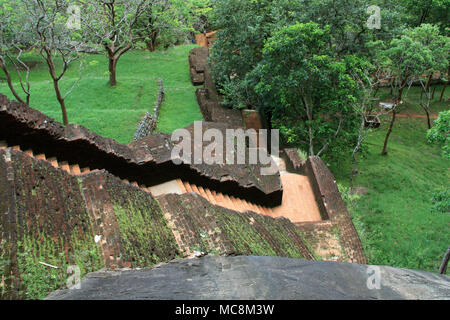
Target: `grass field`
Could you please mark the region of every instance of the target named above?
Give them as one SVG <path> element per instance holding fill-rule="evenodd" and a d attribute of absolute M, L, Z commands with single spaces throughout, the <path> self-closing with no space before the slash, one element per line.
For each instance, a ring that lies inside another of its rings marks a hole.
<path fill-rule="evenodd" d="M 449 162 L 443 159 L 439 147 L 428 144 L 425 135 L 427 128 L 425 119 L 402 118 L 397 121 L 390 139 L 387 156 L 380 156 L 390 118 L 383 118 L 382 128 L 373 131 L 367 140 L 368 152 L 365 158 L 361 159 L 358 167 L 359 173 L 356 177 L 356 185 L 366 192 L 351 207 L 351 212 L 365 249 L 370 264 L 386 265 L 437 272 L 443 256 L 450 244 L 450 213 L 441 213 L 432 211 L 432 194 L 440 188 L 449 188 Z M 417 88 L 413 88 L 406 97 L 406 104 L 403 113 L 416 114 L 425 114 L 418 109 L 416 102 L 419 94 Z M 346 163 L 332 169 L 338 182 L 348 187 L 350 163 Z M 437 99 L 433 103 L 433 112 L 449 109 L 448 102 L 439 103 Z"/>
<path fill-rule="evenodd" d="M 186 126 L 202 118 L 195 96 L 195 87 L 191 84 L 189 76 L 188 55 L 193 46 L 187 45 L 172 48 L 166 51 L 161 51 L 152 53 L 140 51 L 129 52 L 120 59 L 118 66 L 118 84 L 115 88 L 108 85 L 107 58 L 102 55 L 88 55 L 82 71 L 82 79 L 71 94 L 67 98 L 66 102 L 68 109 L 69 123 L 80 124 L 103 136 L 112 138 L 121 143 L 127 143 L 131 142 L 138 124 L 145 112 L 153 112 L 158 88 L 157 78 L 162 78 L 164 83 L 166 99 L 160 112 L 160 119 L 157 130 L 162 132 L 169 133 L 178 128 Z M 42 63 L 32 70 L 30 79 L 32 92 L 30 105 L 58 121 L 62 121 L 61 113 L 48 72 L 46 65 Z M 74 64 L 60 83 L 65 93 L 79 76 L 78 64 Z M 0 92 L 12 97 L 5 81 L 0 81 Z M 36 53 L 28 53 L 24 60 L 35 61 L 42 61 Z"/>

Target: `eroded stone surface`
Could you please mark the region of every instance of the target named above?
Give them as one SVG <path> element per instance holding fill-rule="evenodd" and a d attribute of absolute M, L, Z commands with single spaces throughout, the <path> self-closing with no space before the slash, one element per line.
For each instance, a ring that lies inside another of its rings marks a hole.
<path fill-rule="evenodd" d="M 319 262 L 273 257 L 251 257 L 245 256 L 231 257 L 208 256 L 197 259 L 178 260 L 151 270 L 105 272 L 98 272 L 88 275 L 81 284 L 81 290 L 67 290 L 54 292 L 46 298 L 50 300 L 108 299 L 117 300 L 124 299 L 211 300 L 266 300 L 359 300 L 450 299 L 450 278 L 425 272 L 387 267 L 377 267 L 380 272 L 380 287 L 368 286 L 368 280 L 373 271 L 369 266 L 354 264 L 327 262 Z"/>

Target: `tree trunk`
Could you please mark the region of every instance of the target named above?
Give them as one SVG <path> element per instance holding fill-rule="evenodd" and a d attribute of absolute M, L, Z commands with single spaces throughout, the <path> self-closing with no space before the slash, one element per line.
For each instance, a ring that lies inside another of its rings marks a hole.
<path fill-rule="evenodd" d="M 431 123 L 430 114 L 428 110 L 426 108 L 425 111 L 427 116 L 428 128 L 429 129 L 431 129 Z"/>
<path fill-rule="evenodd" d="M 434 86 L 433 87 L 431 99 L 432 100 L 434 100 L 436 89 L 436 85 Z"/>
<path fill-rule="evenodd" d="M 396 113 L 395 106 L 392 112 L 392 117 L 389 129 L 388 130 L 385 140 L 382 153 L 380 154 L 384 155 L 387 155 L 387 147 L 389 138 L 393 130 L 393 128 L 396 118 Z"/>
<path fill-rule="evenodd" d="M 425 88 L 425 90 L 423 91 L 427 92 L 430 87 L 432 79 L 433 74 L 431 71 L 430 74 L 429 74 Z"/>
<path fill-rule="evenodd" d="M 381 154 L 383 155 L 387 155 L 387 147 L 389 138 L 393 130 L 393 128 L 396 118 L 397 111 L 397 107 L 401 104 L 403 91 L 404 87 L 406 84 L 406 80 L 404 80 L 401 84 L 396 101 L 394 106 L 393 106 L 391 123 L 386 136 L 382 152 Z"/>
<path fill-rule="evenodd" d="M 114 56 L 110 56 L 109 59 L 109 69 L 110 81 L 109 79 L 110 86 L 116 86 L 117 82 L 116 77 L 117 68 L 117 64 L 118 58 Z"/>
<path fill-rule="evenodd" d="M 147 49 L 151 52 L 157 51 L 156 50 L 156 45 L 157 35 L 158 35 L 156 31 L 154 31 L 149 34 L 149 41 L 146 42 Z"/>
<path fill-rule="evenodd" d="M 363 138 L 363 133 L 365 126 L 365 118 L 363 114 L 357 142 L 356 146 L 353 151 L 352 154 L 352 168 L 350 176 L 350 180 L 349 184 L 350 188 L 350 192 L 353 193 L 353 189 L 354 175 L 356 174 L 357 166 L 358 162 L 357 161 L 356 153 L 360 150 Z"/>
<path fill-rule="evenodd" d="M 63 123 L 66 127 L 69 124 L 68 119 L 67 112 L 64 99 L 61 93 L 59 86 L 59 81 L 65 73 L 69 65 L 65 64 L 62 73 L 58 76 L 57 76 L 55 71 L 55 67 L 51 51 L 47 48 L 44 48 L 43 51 L 44 51 L 46 56 L 45 57 L 49 70 L 50 75 L 53 80 L 53 83 L 57 99 L 61 107 L 62 114 L 63 118 Z"/>
<path fill-rule="evenodd" d="M 442 102 L 445 92 L 447 86 L 450 80 L 450 68 L 449 66 L 447 73 L 447 80 L 443 87 L 440 98 L 440 102 Z"/>
<path fill-rule="evenodd" d="M 4 72 L 5 73 L 8 86 L 10 89 L 12 93 L 18 102 L 29 105 L 28 104 L 28 103 L 23 100 L 18 94 L 13 85 L 10 73 L 9 72 L 6 67 L 6 64 L 2 58 L 0 58 L 0 67 Z"/>
<path fill-rule="evenodd" d="M 442 102 L 445 92 L 447 86 L 449 82 L 448 80 L 444 85 L 441 93 L 440 100 L 438 101 Z"/>
<path fill-rule="evenodd" d="M 448 262 L 450 258 L 450 247 L 449 247 L 445 255 L 441 266 L 439 272 L 441 274 L 445 274 L 447 269 Z"/>
<path fill-rule="evenodd" d="M 63 120 L 64 125 L 66 126 L 69 124 L 68 119 L 67 112 L 64 99 L 62 96 L 59 86 L 59 80 L 54 80 L 54 88 L 56 93 L 57 99 L 61 107 L 62 112 Z"/>

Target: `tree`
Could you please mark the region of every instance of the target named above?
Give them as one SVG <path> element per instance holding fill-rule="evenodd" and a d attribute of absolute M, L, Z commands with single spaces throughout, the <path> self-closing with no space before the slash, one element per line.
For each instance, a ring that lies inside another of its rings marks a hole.
<path fill-rule="evenodd" d="M 440 24 L 442 30 L 449 26 L 448 13 L 448 9 L 450 6 L 450 0 L 401 0 L 406 12 L 410 15 L 411 23 L 410 25 L 415 27 L 420 25 L 426 23 Z"/>
<path fill-rule="evenodd" d="M 265 0 L 251 1 L 229 0 L 213 0 L 212 21 L 219 31 L 211 55 L 212 69 L 215 80 L 224 97 L 224 104 L 239 109 L 245 108 L 260 109 L 264 103 L 254 91 L 254 84 L 247 74 L 255 68 L 262 58 L 262 52 L 265 41 L 281 28 L 298 22 L 305 23 L 312 21 L 317 23 L 321 27 L 330 26 L 330 37 L 327 44 L 338 56 L 342 57 L 348 54 L 366 55 L 370 53 L 366 46 L 367 42 L 379 39 L 389 42 L 398 28 L 399 24 L 395 19 L 397 6 L 383 4 L 387 1 L 378 0 L 374 1 L 362 0 Z M 369 29 L 366 22 L 370 15 L 366 12 L 368 7 L 383 2 L 382 9 L 383 21 L 380 29 Z"/>
<path fill-rule="evenodd" d="M 199 19 L 204 19 L 210 8 L 208 8 L 209 0 L 151 0 L 143 13 L 139 18 L 135 27 L 135 38 L 144 42 L 147 49 L 152 52 L 155 51 L 158 45 L 162 45 L 166 48 L 186 39 L 187 34 L 194 31 L 193 25 L 195 24 L 202 28 L 206 22 L 201 23 Z"/>
<path fill-rule="evenodd" d="M 439 113 L 439 117 L 435 122 L 435 124 L 431 129 L 427 131 L 427 138 L 430 143 L 435 143 L 441 146 L 442 150 L 442 154 L 445 159 L 450 159 L 450 110 Z"/>
<path fill-rule="evenodd" d="M 338 60 L 327 46 L 331 36 L 329 27 L 321 28 L 314 22 L 304 24 L 297 24 L 282 28 L 266 41 L 263 52 L 263 58 L 261 62 L 251 75 L 259 80 L 255 88 L 257 92 L 272 102 L 272 125 L 280 130 L 288 142 L 309 151 L 310 155 L 320 155 L 328 150 L 332 153 L 342 154 L 349 149 L 357 133 L 358 116 L 352 106 L 357 99 L 358 90 L 355 82 L 349 74 L 346 63 Z"/>
<path fill-rule="evenodd" d="M 421 26 L 414 29 L 410 33 L 412 39 L 421 43 L 422 46 L 430 51 L 431 55 L 430 59 L 424 59 L 424 63 L 422 66 L 423 72 L 417 76 L 423 90 L 420 99 L 420 105 L 427 115 L 428 128 L 431 129 L 430 108 L 432 97 L 432 90 L 431 83 L 433 75 L 436 71 L 444 73 L 448 66 L 448 56 L 450 49 L 450 38 L 439 34 L 439 27 L 428 24 L 422 24 Z M 426 81 L 424 81 L 422 75 L 424 74 L 428 75 Z"/>
<path fill-rule="evenodd" d="M 21 30 L 19 20 L 17 17 L 20 13 L 21 7 L 10 3 L 7 1 L 0 0 L 0 69 L 2 69 L 6 77 L 7 84 L 16 100 L 20 102 L 28 105 L 30 101 L 30 95 L 31 95 L 29 78 L 30 72 L 29 66 L 21 59 L 23 51 L 22 47 L 27 45 L 24 41 L 24 35 Z M 22 90 L 26 97 L 24 100 L 22 98 L 14 87 L 12 76 L 9 70 L 8 66 L 14 69 L 18 76 L 19 83 Z M 21 71 L 25 69 L 25 77 L 23 77 Z"/>
<path fill-rule="evenodd" d="M 402 103 L 404 89 L 416 78 L 422 74 L 424 70 L 424 66 L 432 65 L 432 53 L 429 47 L 424 45 L 419 41 L 411 37 L 411 30 L 405 30 L 402 36 L 392 40 L 385 50 L 381 50 L 378 59 L 383 65 L 387 73 L 391 73 L 394 77 L 393 86 L 395 94 L 394 101 L 392 108 L 392 117 L 383 146 L 382 155 L 387 155 L 387 149 L 389 138 L 392 132 L 396 120 L 396 116 Z"/>
<path fill-rule="evenodd" d="M 352 169 L 350 174 L 349 189 L 351 193 L 353 193 L 354 177 L 357 172 L 358 159 L 357 154 L 364 151 L 364 142 L 368 135 L 372 126 L 369 121 L 372 116 L 374 90 L 378 90 L 380 78 L 371 76 L 378 71 L 376 67 L 364 59 L 357 58 L 353 56 L 345 56 L 345 62 L 352 78 L 356 83 L 359 93 L 358 98 L 353 105 L 355 112 L 360 117 L 360 124 L 355 146 L 353 149 L 351 157 L 352 159 Z"/>
<path fill-rule="evenodd" d="M 52 80 L 57 99 L 61 107 L 64 126 L 69 124 L 65 100 L 75 87 L 79 81 L 79 79 L 73 83 L 72 87 L 64 95 L 60 87 L 60 82 L 73 62 L 80 59 L 81 52 L 86 46 L 79 40 L 83 39 L 83 35 L 78 32 L 72 30 L 67 27 L 67 11 L 72 2 L 67 0 L 35 0 L 31 1 L 24 1 L 20 4 L 23 8 L 22 15 L 16 17 L 21 19 L 15 22 L 18 24 L 23 24 L 24 33 L 29 37 L 28 41 L 34 45 L 46 63 Z M 56 62 L 57 58 L 61 61 L 62 67 L 58 68 Z M 83 65 L 81 61 L 80 67 Z"/>
<path fill-rule="evenodd" d="M 127 52 L 133 48 L 136 40 L 134 36 L 139 31 L 135 29 L 140 18 L 146 11 L 151 1 L 147 0 L 79 0 L 83 8 L 81 16 L 84 26 L 89 32 L 89 39 L 103 46 L 107 55 L 109 63 L 108 68 L 110 77 L 109 84 L 114 87 L 117 83 L 117 64 L 120 58 Z M 141 26 L 142 29 L 147 26 Z"/>
<path fill-rule="evenodd" d="M 277 1 L 264 0 L 254 1 L 226 0 L 213 0 L 212 20 L 218 31 L 216 40 L 211 51 L 212 72 L 219 89 L 224 97 L 224 104 L 236 108 L 248 108 L 257 109 L 260 102 L 252 84 L 248 84 L 247 74 L 255 68 L 261 60 L 265 40 L 269 38 L 275 23 L 274 17 L 271 13 L 271 4 L 275 9 Z"/>

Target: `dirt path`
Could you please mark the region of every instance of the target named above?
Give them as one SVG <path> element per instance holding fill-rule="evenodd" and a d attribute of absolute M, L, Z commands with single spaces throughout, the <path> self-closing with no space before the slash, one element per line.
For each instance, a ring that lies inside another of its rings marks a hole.
<path fill-rule="evenodd" d="M 406 113 L 401 113 L 396 115 L 400 118 L 404 118 L 421 119 L 427 119 L 427 116 L 424 114 Z M 436 114 L 432 114 L 431 116 L 430 114 L 430 119 L 434 120 L 438 118 L 438 115 Z"/>

